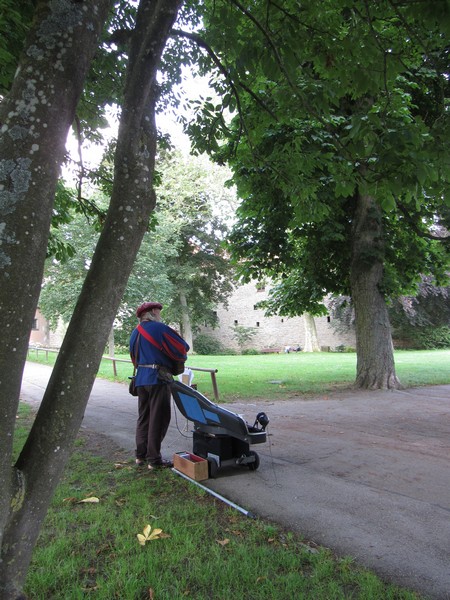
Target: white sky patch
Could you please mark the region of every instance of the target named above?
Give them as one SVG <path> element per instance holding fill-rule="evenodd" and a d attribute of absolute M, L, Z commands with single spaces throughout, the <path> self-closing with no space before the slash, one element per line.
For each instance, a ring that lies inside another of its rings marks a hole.
<path fill-rule="evenodd" d="M 173 145 L 184 154 L 190 154 L 190 142 L 188 136 L 183 133 L 182 126 L 177 121 L 177 116 L 182 115 L 188 118 L 192 116 L 189 112 L 180 107 L 175 115 L 172 110 L 156 115 L 156 123 L 159 131 L 164 134 L 169 134 Z M 204 98 L 212 93 L 208 85 L 208 77 L 194 77 L 190 68 L 183 67 L 183 83 L 176 86 L 174 92 L 187 99 L 193 99 Z M 72 164 L 65 165 L 62 170 L 63 178 L 70 184 L 74 185 L 77 180 L 77 163 L 79 159 L 78 148 L 78 139 L 71 128 L 66 144 L 66 148 L 72 160 Z M 97 167 L 101 162 L 104 150 L 103 145 L 90 143 L 85 140 L 82 145 L 82 154 L 83 164 L 86 169 Z M 101 131 L 106 141 L 117 136 L 119 124 L 119 110 L 115 107 L 108 107 L 106 112 L 109 127 Z"/>
<path fill-rule="evenodd" d="M 190 154 L 190 141 L 187 135 L 183 132 L 182 125 L 178 122 L 177 117 L 182 116 L 189 120 L 194 117 L 193 111 L 184 106 L 186 100 L 191 100 L 216 96 L 208 84 L 209 77 L 194 76 L 190 67 L 182 67 L 182 83 L 174 87 L 174 93 L 181 98 L 180 107 L 175 113 L 172 108 L 163 113 L 156 115 L 156 122 L 158 130 L 163 134 L 168 134 L 174 147 L 186 157 Z M 62 167 L 62 175 L 69 186 L 75 187 L 78 181 L 79 165 L 79 158 L 78 139 L 71 128 L 66 144 L 66 148 L 72 160 Z M 98 167 L 102 159 L 104 151 L 104 145 L 84 141 L 82 145 L 82 157 L 83 165 L 86 170 Z M 116 106 L 107 107 L 106 116 L 109 126 L 101 131 L 106 143 L 118 135 L 120 109 Z M 212 206 L 214 213 L 224 218 L 224 213 L 227 214 L 227 220 L 234 220 L 234 209 L 231 218 L 230 209 L 224 211 L 223 200 L 218 198 L 217 205 Z M 95 191 L 93 187 L 89 189 L 89 180 L 83 179 L 83 196 Z M 205 155 L 196 159 L 206 163 L 210 160 Z M 211 178 L 215 179 L 217 174 L 211 171 Z M 126 212 L 131 207 L 125 207 Z"/>

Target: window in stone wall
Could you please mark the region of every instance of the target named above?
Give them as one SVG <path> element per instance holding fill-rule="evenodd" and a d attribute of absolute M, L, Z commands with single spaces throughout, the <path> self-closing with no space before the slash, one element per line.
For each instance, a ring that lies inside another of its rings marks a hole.
<path fill-rule="evenodd" d="M 35 318 L 34 317 L 32 324 L 32 330 L 39 330 L 38 324 L 38 320 Z"/>
<path fill-rule="evenodd" d="M 260 322 L 256 322 L 256 327 L 259 327 L 260 326 Z"/>
<path fill-rule="evenodd" d="M 234 325 L 238 325 L 238 320 L 234 320 Z"/>
<path fill-rule="evenodd" d="M 284 323 L 284 319 L 282 317 L 281 322 L 282 323 Z"/>
<path fill-rule="evenodd" d="M 327 322 L 330 323 L 331 321 L 331 317 L 329 316 L 327 316 Z"/>

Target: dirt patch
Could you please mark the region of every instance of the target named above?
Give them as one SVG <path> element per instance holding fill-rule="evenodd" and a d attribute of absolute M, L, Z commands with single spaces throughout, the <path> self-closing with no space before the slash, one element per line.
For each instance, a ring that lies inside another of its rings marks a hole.
<path fill-rule="evenodd" d="M 122 448 L 109 437 L 105 435 L 89 429 L 83 428 L 79 431 L 78 438 L 81 441 L 83 450 L 91 454 L 116 462 L 124 462 L 131 459 L 130 453 Z"/>

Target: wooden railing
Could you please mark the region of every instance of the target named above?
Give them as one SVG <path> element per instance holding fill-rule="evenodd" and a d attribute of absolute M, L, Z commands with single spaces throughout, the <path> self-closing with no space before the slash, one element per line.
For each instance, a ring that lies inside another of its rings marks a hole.
<path fill-rule="evenodd" d="M 189 365 L 189 369 L 193 371 L 204 372 L 210 373 L 214 396 L 216 402 L 220 401 L 219 400 L 219 394 L 217 382 L 216 377 L 217 369 L 213 369 L 194 367 Z M 48 354 L 53 353 L 58 354 L 59 350 L 57 349 L 52 349 L 44 347 L 30 345 L 28 349 L 28 353 L 35 352 L 37 358 L 39 356 L 39 352 L 44 352 L 46 356 L 46 360 L 48 360 Z M 117 375 L 117 363 L 127 363 L 132 364 L 130 359 L 122 359 L 109 356 L 102 356 L 102 360 L 107 360 L 112 362 L 113 371 L 115 378 Z"/>

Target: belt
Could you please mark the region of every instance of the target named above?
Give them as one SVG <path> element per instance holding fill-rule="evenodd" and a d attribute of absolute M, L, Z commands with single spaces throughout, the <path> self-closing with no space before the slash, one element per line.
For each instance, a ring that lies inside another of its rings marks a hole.
<path fill-rule="evenodd" d="M 138 367 L 150 368 L 157 369 L 162 365 L 154 364 L 138 364 Z"/>

